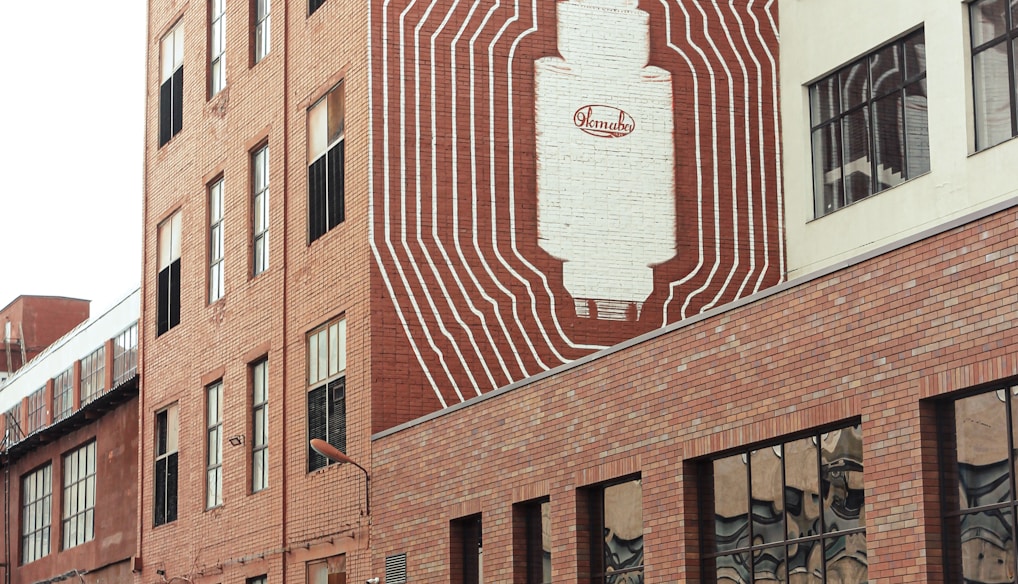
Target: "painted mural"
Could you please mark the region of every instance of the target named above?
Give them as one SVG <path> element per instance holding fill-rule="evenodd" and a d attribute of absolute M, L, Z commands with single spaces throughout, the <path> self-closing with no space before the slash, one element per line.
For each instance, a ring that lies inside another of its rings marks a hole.
<path fill-rule="evenodd" d="M 409 348 L 444 407 L 779 283 L 783 273 L 779 145 L 777 131 L 777 7 L 774 0 L 540 0 L 386 0 L 372 3 L 372 246 L 378 272 Z"/>

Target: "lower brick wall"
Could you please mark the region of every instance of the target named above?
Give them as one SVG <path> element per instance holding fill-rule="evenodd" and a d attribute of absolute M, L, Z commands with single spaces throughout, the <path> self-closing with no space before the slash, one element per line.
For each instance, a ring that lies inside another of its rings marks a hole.
<path fill-rule="evenodd" d="M 681 582 L 698 580 L 700 503 L 697 498 L 697 460 L 800 432 L 855 420 L 862 422 L 866 539 L 870 581 L 943 582 L 935 423 L 924 399 L 1018 374 L 1018 341 L 1012 322 L 1018 284 L 1013 277 L 1018 239 L 1014 208 L 719 314 L 394 433 L 381 435 L 373 441 L 373 566 L 381 574 L 386 556 L 406 551 L 409 580 L 416 582 L 449 582 L 449 521 L 480 511 L 484 530 L 484 580 L 509 583 L 514 579 L 512 505 L 521 497 L 550 496 L 553 580 L 574 582 L 585 565 L 587 530 L 578 524 L 583 487 L 637 473 L 641 476 L 646 582 Z"/>

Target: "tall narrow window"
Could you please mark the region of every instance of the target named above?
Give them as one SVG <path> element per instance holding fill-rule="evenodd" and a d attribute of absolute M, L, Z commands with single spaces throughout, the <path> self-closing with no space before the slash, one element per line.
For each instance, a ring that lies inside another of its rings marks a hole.
<path fill-rule="evenodd" d="M 450 526 L 450 584 L 482 584 L 483 580 L 482 569 L 483 563 L 482 516 L 479 514 L 452 520 Z"/>
<path fill-rule="evenodd" d="M 160 66 L 161 82 L 159 98 L 159 146 L 161 147 L 180 131 L 182 126 L 183 90 L 183 56 L 184 44 L 183 25 L 179 23 L 162 38 L 160 45 Z"/>
<path fill-rule="evenodd" d="M 878 49 L 810 86 L 811 118 L 814 177 L 815 216 L 820 217 L 912 178 L 930 171 L 926 82 L 926 49 L 923 29 Z"/>
<path fill-rule="evenodd" d="M 159 526 L 176 520 L 177 516 L 178 440 L 178 406 L 174 404 L 156 414 L 154 493 L 154 525 Z"/>
<path fill-rule="evenodd" d="M 21 539 L 22 563 L 26 564 L 50 554 L 52 474 L 52 464 L 47 465 L 24 476 L 22 480 L 22 496 Z"/>
<path fill-rule="evenodd" d="M 309 16 L 315 12 L 319 7 L 325 3 L 325 0 L 308 0 L 308 12 Z"/>
<path fill-rule="evenodd" d="M 180 264 L 181 212 L 178 211 L 161 223 L 158 228 L 158 277 L 157 300 L 158 305 L 157 316 L 157 336 L 162 334 L 179 324 L 180 312 Z"/>
<path fill-rule="evenodd" d="M 114 371 L 113 386 L 118 386 L 135 376 L 137 372 L 137 324 L 135 323 L 120 333 L 114 340 L 114 356 L 113 361 Z"/>
<path fill-rule="evenodd" d="M 516 581 L 522 581 L 528 584 L 551 584 L 551 541 L 550 518 L 550 501 L 546 498 L 513 505 L 514 539 L 514 568 L 518 574 Z"/>
<path fill-rule="evenodd" d="M 263 360 L 254 365 L 251 369 L 252 373 L 252 426 L 253 431 L 252 448 L 252 493 L 265 489 L 268 485 L 268 369 L 267 360 Z"/>
<path fill-rule="evenodd" d="M 28 425 L 26 431 L 29 435 L 40 430 L 45 427 L 47 419 L 46 386 L 44 386 L 31 393 L 28 397 Z"/>
<path fill-rule="evenodd" d="M 309 243 L 313 242 L 343 221 L 345 216 L 344 169 L 344 146 L 345 92 L 344 85 L 340 83 L 310 109 L 308 115 L 308 217 Z"/>
<path fill-rule="evenodd" d="M 268 269 L 269 263 L 269 148 L 267 144 L 256 151 L 252 156 L 253 184 L 253 248 L 254 252 L 253 271 L 254 275 L 258 275 Z"/>
<path fill-rule="evenodd" d="M 73 408 L 73 367 L 65 370 L 54 379 L 54 393 L 53 397 L 54 405 L 54 421 L 59 421 L 71 415 Z M 82 401 L 84 403 L 84 395 Z"/>
<path fill-rule="evenodd" d="M 105 376 L 104 372 L 105 364 L 105 347 L 101 346 L 81 360 L 80 391 L 82 404 L 86 404 L 103 395 L 105 389 Z"/>
<path fill-rule="evenodd" d="M 980 0 L 969 5 L 970 14 L 976 150 L 980 150 L 996 145 L 1018 134 L 1018 119 L 1015 96 L 1016 85 L 1015 66 L 1015 51 L 1018 40 L 1018 4 L 1001 0 Z"/>
<path fill-rule="evenodd" d="M 63 539 L 63 550 L 91 541 L 94 537 L 94 517 L 96 478 L 96 444 L 94 440 L 64 456 L 63 461 L 63 512 L 62 517 Z"/>
<path fill-rule="evenodd" d="M 254 37 L 254 63 L 257 64 L 269 53 L 271 46 L 271 21 L 270 0 L 254 0 L 254 12 L 255 16 L 253 33 Z"/>
<path fill-rule="evenodd" d="M 209 57 L 209 94 L 210 98 L 215 96 L 225 87 L 226 81 L 225 48 L 226 35 L 225 30 L 225 0 L 210 0 Z"/>
<path fill-rule="evenodd" d="M 773 445 L 748 448 L 742 452 L 705 463 L 699 488 L 704 516 L 714 519 L 702 523 L 704 581 L 733 582 L 774 582 L 867 583 L 868 564 L 865 531 L 864 492 L 861 427 L 857 425 L 801 437 Z"/>
<path fill-rule="evenodd" d="M 206 482 L 206 508 L 208 509 L 220 506 L 223 502 L 222 492 L 223 488 L 222 461 L 222 411 L 223 389 L 222 381 L 218 381 L 206 387 L 206 431 L 207 441 Z"/>
<path fill-rule="evenodd" d="M 223 200 L 224 180 L 220 178 L 208 187 L 209 207 L 209 220 L 210 224 L 209 233 L 209 303 L 214 302 L 222 297 L 224 293 L 224 257 Z"/>
<path fill-rule="evenodd" d="M 642 479 L 636 478 L 585 489 L 589 506 L 589 522 L 593 530 L 589 535 L 590 541 L 591 582 L 607 584 L 625 582 L 643 582 L 644 547 L 643 541 L 642 500 Z"/>
<path fill-rule="evenodd" d="M 337 319 L 313 331 L 308 337 L 308 429 L 308 439 L 319 438 L 325 440 L 341 451 L 346 452 L 346 407 L 345 398 L 346 334 L 346 324 L 344 319 Z M 309 447 L 308 452 L 309 472 L 326 466 L 332 462 Z"/>

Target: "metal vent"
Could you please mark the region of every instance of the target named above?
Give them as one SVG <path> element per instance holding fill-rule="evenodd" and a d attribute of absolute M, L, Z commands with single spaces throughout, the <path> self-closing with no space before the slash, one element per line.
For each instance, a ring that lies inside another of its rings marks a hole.
<path fill-rule="evenodd" d="M 397 555 L 387 556 L 385 560 L 385 584 L 404 584 L 407 582 L 406 565 L 406 554 L 402 553 Z"/>

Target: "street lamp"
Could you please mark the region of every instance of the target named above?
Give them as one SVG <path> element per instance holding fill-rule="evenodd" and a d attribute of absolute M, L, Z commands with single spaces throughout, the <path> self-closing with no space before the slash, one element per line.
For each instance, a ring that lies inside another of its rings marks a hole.
<path fill-rule="evenodd" d="M 341 464 L 349 463 L 355 466 L 365 474 L 366 515 L 370 516 L 370 477 L 366 469 L 344 453 L 324 440 L 317 438 L 310 439 L 310 446 L 313 450 L 331 461 Z"/>

